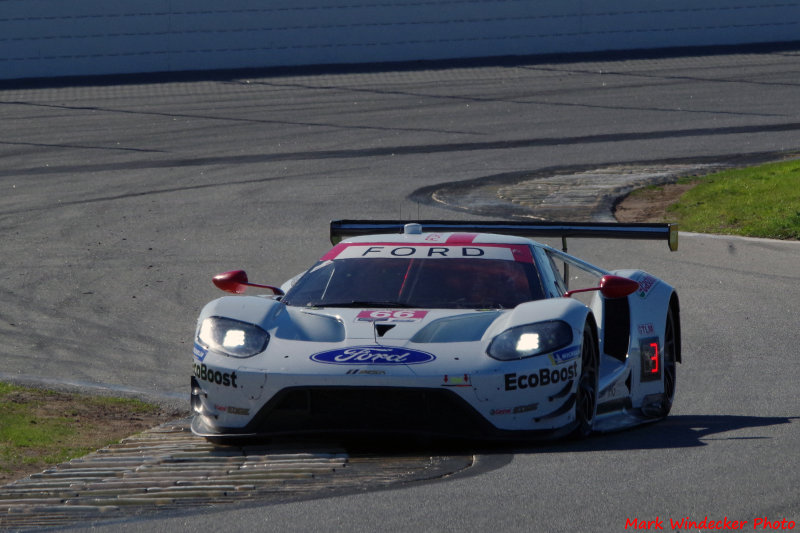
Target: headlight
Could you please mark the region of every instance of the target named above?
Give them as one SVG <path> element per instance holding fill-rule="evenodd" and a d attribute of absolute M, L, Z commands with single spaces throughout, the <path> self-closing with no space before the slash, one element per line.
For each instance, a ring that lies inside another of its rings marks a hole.
<path fill-rule="evenodd" d="M 488 355 L 496 359 L 505 361 L 514 360 L 550 353 L 567 346 L 573 342 L 572 328 L 566 323 L 562 321 L 549 321 L 515 327 L 507 330 L 495 337 L 490 344 L 487 350 Z"/>
<path fill-rule="evenodd" d="M 269 334 L 261 328 L 255 325 L 223 317 L 209 317 L 202 321 L 198 335 L 198 341 L 211 350 L 217 351 L 233 357 L 251 357 L 263 351 L 266 347 L 269 340 Z"/>

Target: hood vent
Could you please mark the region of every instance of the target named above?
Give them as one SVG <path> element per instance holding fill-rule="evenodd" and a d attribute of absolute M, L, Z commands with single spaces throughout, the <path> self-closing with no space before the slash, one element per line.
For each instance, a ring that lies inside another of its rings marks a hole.
<path fill-rule="evenodd" d="M 466 314 L 444 318 L 432 321 L 415 334 L 409 341 L 416 343 L 472 342 L 480 340 L 487 329 L 502 313 L 498 311 L 482 311 L 484 312 Z"/>
<path fill-rule="evenodd" d="M 390 330 L 395 327 L 395 324 L 384 324 L 374 323 L 374 328 L 377 336 L 382 337 Z"/>

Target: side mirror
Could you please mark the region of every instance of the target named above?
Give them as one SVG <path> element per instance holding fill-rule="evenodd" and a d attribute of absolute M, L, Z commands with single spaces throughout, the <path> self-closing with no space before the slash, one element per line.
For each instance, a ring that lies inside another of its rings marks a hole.
<path fill-rule="evenodd" d="M 276 295 L 283 295 L 284 293 L 281 289 L 273 286 L 250 283 L 247 276 L 246 272 L 242 270 L 235 270 L 222 273 L 217 275 L 212 278 L 213 284 L 223 291 L 235 294 L 243 294 L 248 286 L 269 289 Z"/>
<path fill-rule="evenodd" d="M 639 286 L 638 282 L 627 278 L 611 275 L 605 275 L 600 279 L 599 286 L 589 288 L 572 290 L 565 293 L 563 297 L 569 297 L 576 293 L 588 292 L 592 291 L 599 290 L 605 298 L 613 299 L 626 297 L 638 290 Z"/>
<path fill-rule="evenodd" d="M 612 299 L 627 297 L 635 292 L 639 289 L 639 283 L 631 279 L 612 275 L 606 275 L 601 278 L 599 287 L 602 295 L 607 298 Z"/>

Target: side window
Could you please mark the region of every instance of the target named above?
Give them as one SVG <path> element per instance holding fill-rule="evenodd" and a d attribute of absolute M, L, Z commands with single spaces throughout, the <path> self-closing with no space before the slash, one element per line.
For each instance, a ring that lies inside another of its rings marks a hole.
<path fill-rule="evenodd" d="M 569 290 L 597 287 L 599 283 L 600 277 L 599 273 L 588 269 L 574 262 L 570 261 L 565 265 L 565 260 L 560 256 L 551 252 L 545 251 L 549 260 L 556 279 L 556 283 L 562 294 Z M 584 293 L 576 293 L 572 297 L 590 306 L 596 292 L 586 292 Z"/>
<path fill-rule="evenodd" d="M 327 289 L 331 280 L 335 273 L 335 269 L 333 261 L 325 261 L 317 264 L 301 276 L 296 279 L 291 288 L 284 297 L 283 301 L 289 305 L 304 306 L 314 302 L 319 303 L 326 295 Z"/>
<path fill-rule="evenodd" d="M 563 262 L 555 260 L 549 252 L 545 252 L 550 263 L 552 271 L 554 275 L 557 288 L 558 292 L 562 294 L 567 291 L 563 275 L 564 266 Z"/>

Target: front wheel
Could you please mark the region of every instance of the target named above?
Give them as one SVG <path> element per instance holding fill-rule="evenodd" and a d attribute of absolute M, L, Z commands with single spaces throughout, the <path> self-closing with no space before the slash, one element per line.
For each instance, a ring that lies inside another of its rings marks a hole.
<path fill-rule="evenodd" d="M 581 371 L 579 379 L 575 405 L 576 427 L 572 436 L 579 438 L 585 438 L 591 433 L 593 424 L 597 411 L 598 372 L 599 364 L 598 350 L 593 329 L 588 322 L 584 328 L 581 352 Z"/>

